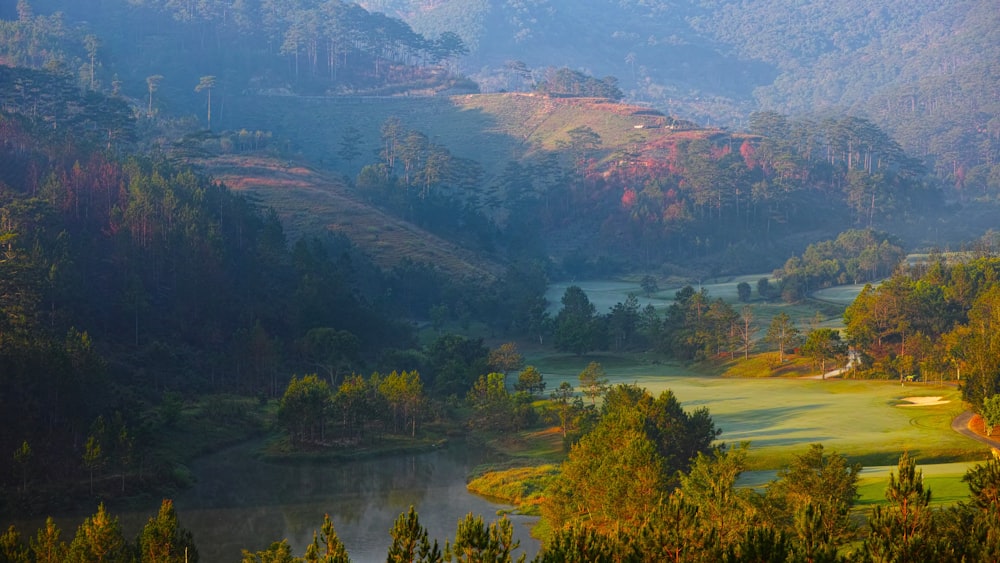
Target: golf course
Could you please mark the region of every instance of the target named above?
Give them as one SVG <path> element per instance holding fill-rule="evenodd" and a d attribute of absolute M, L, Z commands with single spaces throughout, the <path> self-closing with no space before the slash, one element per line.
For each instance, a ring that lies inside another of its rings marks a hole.
<path fill-rule="evenodd" d="M 882 501 L 888 474 L 904 451 L 915 458 L 933 492 L 935 503 L 951 503 L 967 497 L 969 491 L 961 479 L 968 467 L 989 457 L 989 447 L 951 430 L 952 420 L 966 410 L 956 381 L 934 382 L 909 382 L 851 379 L 850 371 L 823 380 L 817 370 L 812 376 L 776 376 L 766 373 L 745 377 L 724 377 L 725 368 L 717 365 L 687 364 L 650 356 L 595 354 L 581 356 L 540 353 L 525 359 L 541 371 L 550 390 L 564 381 L 578 387 L 580 371 L 592 360 L 601 364 L 610 384 L 636 384 L 656 395 L 670 389 L 687 410 L 706 407 L 721 432 L 720 441 L 731 444 L 750 442 L 749 469 L 741 481 L 750 486 L 767 484 L 779 470 L 815 443 L 821 443 L 828 452 L 837 452 L 864 466 L 860 482 L 861 504 Z M 761 339 L 772 316 L 783 310 L 803 329 L 818 318 L 823 327 L 842 328 L 840 312 L 864 286 L 844 286 L 824 290 L 804 303 L 790 304 L 757 301 L 750 304 L 760 325 L 757 339 Z M 598 311 L 605 311 L 631 293 L 643 295 L 637 283 L 586 282 L 551 287 L 549 299 L 556 302 L 567 285 L 578 285 L 586 291 Z M 744 276 L 695 287 L 704 287 L 712 299 L 719 297 L 730 303 L 737 303 L 735 285 L 742 280 L 752 284 L 762 276 Z M 658 308 L 669 306 L 677 288 L 669 288 L 639 299 L 641 306 L 651 303 Z"/>

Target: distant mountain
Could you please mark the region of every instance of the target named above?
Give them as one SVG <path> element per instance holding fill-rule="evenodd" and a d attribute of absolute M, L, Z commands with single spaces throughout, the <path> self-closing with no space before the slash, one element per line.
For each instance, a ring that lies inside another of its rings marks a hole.
<path fill-rule="evenodd" d="M 896 136 L 906 149 L 922 157 L 930 156 L 937 171 L 961 184 L 966 170 L 1000 161 L 1000 10 L 994 0 L 969 0 L 943 3 L 932 0 L 844 1 L 638 0 L 364 0 L 361 5 L 401 17 L 422 33 L 432 36 L 448 30 L 458 33 L 472 50 L 460 63 L 486 91 L 526 88 L 507 63 L 520 60 L 536 71 L 547 66 L 565 66 L 618 77 L 623 91 L 632 100 L 649 102 L 661 109 L 705 123 L 742 126 L 749 112 L 763 109 L 792 114 L 852 113 L 870 118 Z"/>

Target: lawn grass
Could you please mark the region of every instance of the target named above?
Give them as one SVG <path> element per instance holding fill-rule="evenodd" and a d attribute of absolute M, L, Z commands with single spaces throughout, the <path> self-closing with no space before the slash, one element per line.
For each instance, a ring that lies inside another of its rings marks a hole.
<path fill-rule="evenodd" d="M 931 492 L 931 505 L 949 505 L 962 500 L 967 500 L 969 496 L 968 485 L 961 481 L 968 469 L 975 465 L 975 462 L 959 462 L 955 463 L 931 464 L 918 464 L 917 469 L 923 473 L 923 482 L 925 489 L 929 488 Z M 860 475 L 858 492 L 860 496 L 857 502 L 858 507 L 864 507 L 885 503 L 885 492 L 888 485 L 890 472 L 898 477 L 897 465 L 865 468 Z"/>
<path fill-rule="evenodd" d="M 791 377 L 740 378 L 709 376 L 683 364 L 665 362 L 655 363 L 644 357 L 601 355 L 578 357 L 558 354 L 532 357 L 528 360 L 542 372 L 550 389 L 566 380 L 575 387 L 579 385 L 578 375 L 589 361 L 600 361 L 611 383 L 635 383 L 650 390 L 655 395 L 671 389 L 686 408 L 707 407 L 717 426 L 723 430 L 721 440 L 731 443 L 750 442 L 749 469 L 776 469 L 784 466 L 813 443 L 819 443 L 865 465 L 894 465 L 902 452 L 907 451 L 921 463 L 939 463 L 985 459 L 987 448 L 952 431 L 950 421 L 965 408 L 955 386 L 913 382 L 902 386 L 897 382 L 844 380 L 840 379 L 816 380 Z M 951 402 L 934 406 L 898 406 L 903 398 L 911 396 L 940 396 Z"/>
<path fill-rule="evenodd" d="M 719 364 L 723 370 L 722 375 L 729 377 L 753 378 L 766 377 L 800 377 L 816 375 L 820 372 L 808 359 L 791 354 L 785 354 L 781 362 L 777 352 L 770 352 L 752 355 L 747 359 L 740 357 L 723 362 Z"/>

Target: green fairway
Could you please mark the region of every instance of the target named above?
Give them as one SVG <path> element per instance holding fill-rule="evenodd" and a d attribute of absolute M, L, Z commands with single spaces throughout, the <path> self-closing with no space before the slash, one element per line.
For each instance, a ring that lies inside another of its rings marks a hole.
<path fill-rule="evenodd" d="M 743 379 L 701 375 L 684 366 L 670 363 L 655 363 L 614 356 L 589 356 L 580 358 L 564 355 L 528 358 L 544 375 L 550 390 L 564 380 L 578 387 L 578 373 L 591 360 L 600 362 L 612 383 L 635 383 L 657 394 L 670 388 L 686 408 L 707 407 L 716 423 L 723 431 L 721 439 L 728 443 L 751 442 L 751 469 L 777 469 L 787 464 L 793 456 L 804 452 L 810 443 L 821 443 L 830 451 L 837 451 L 867 466 L 893 466 L 902 452 L 907 451 L 921 464 L 983 460 L 988 452 L 986 447 L 954 432 L 950 427 L 951 420 L 964 409 L 958 390 L 954 386 L 914 383 L 901 386 L 898 382 L 775 378 Z M 944 404 L 901 406 L 908 397 L 941 397 Z"/>
<path fill-rule="evenodd" d="M 923 472 L 923 482 L 925 488 L 930 488 L 932 494 L 931 499 L 931 504 L 951 504 L 958 501 L 965 500 L 969 497 L 969 486 L 961 480 L 969 468 L 975 465 L 975 462 L 963 462 L 920 465 L 919 460 L 917 469 Z M 866 467 L 861 471 L 858 491 L 860 495 L 858 504 L 862 506 L 884 503 L 885 499 L 885 491 L 888 485 L 890 471 L 898 477 L 897 465 L 887 466 Z"/>
<path fill-rule="evenodd" d="M 819 290 L 812 293 L 810 297 L 825 302 L 840 305 L 845 307 L 851 304 L 867 284 L 853 284 L 849 285 L 836 286 Z"/>

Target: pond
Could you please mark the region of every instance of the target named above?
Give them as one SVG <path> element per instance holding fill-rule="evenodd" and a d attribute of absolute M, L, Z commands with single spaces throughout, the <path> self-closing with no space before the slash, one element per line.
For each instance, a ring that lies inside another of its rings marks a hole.
<path fill-rule="evenodd" d="M 466 491 L 466 477 L 475 466 L 491 461 L 489 453 L 454 442 L 450 446 L 419 454 L 403 454 L 355 461 L 320 463 L 270 463 L 254 460 L 255 444 L 236 447 L 198 460 L 191 468 L 198 481 L 195 486 L 179 495 L 175 502 L 183 526 L 193 531 L 202 562 L 239 562 L 242 548 L 254 551 L 266 548 L 272 542 L 287 538 L 297 556 L 301 556 L 322 523 L 324 514 L 328 514 L 354 562 L 384 561 L 391 541 L 389 531 L 396 518 L 413 504 L 431 538 L 437 538 L 443 550 L 445 539 L 453 539 L 458 520 L 467 514 L 482 515 L 487 523 L 497 519 L 497 511 L 506 508 Z M 528 535 L 535 518 L 512 516 L 516 535 L 529 559 L 539 550 L 539 543 Z"/>
<path fill-rule="evenodd" d="M 389 532 L 396 518 L 413 504 L 431 539 L 437 539 L 443 551 L 445 539 L 454 539 L 457 522 L 468 514 L 482 515 L 487 524 L 498 519 L 497 511 L 511 508 L 468 493 L 465 479 L 476 466 L 496 460 L 490 452 L 454 441 L 448 446 L 423 453 L 400 454 L 353 461 L 274 463 L 256 459 L 260 443 L 248 443 L 220 451 L 195 461 L 190 468 L 197 483 L 173 498 L 181 526 L 192 532 L 202 563 L 240 563 L 242 550 L 259 551 L 267 548 L 272 542 L 288 539 L 294 555 L 301 557 L 328 513 L 338 534 L 354 562 L 384 561 L 391 539 Z M 109 508 L 109 513 L 120 518 L 125 537 L 132 542 L 158 507 L 158 503 L 142 509 Z M 512 515 L 515 538 L 522 543 L 519 552 L 532 559 L 540 549 L 540 543 L 528 534 L 538 518 Z M 92 509 L 87 515 L 55 515 L 65 541 L 70 542 L 84 516 L 94 513 Z M 32 537 L 44 523 L 44 518 L 14 522 L 23 537 Z"/>

